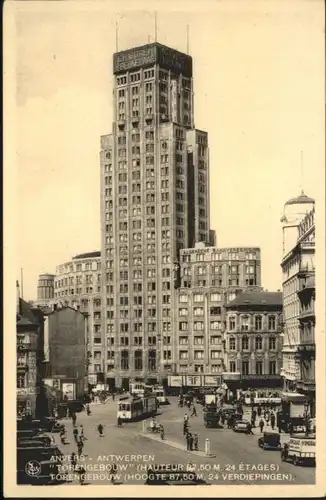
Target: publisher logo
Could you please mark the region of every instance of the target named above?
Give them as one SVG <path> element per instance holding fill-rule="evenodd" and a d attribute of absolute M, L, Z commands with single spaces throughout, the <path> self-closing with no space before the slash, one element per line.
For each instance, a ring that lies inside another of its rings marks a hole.
<path fill-rule="evenodd" d="M 41 471 L 41 466 L 39 462 L 35 460 L 28 461 L 25 467 L 25 471 L 27 475 L 34 477 L 39 475 Z"/>

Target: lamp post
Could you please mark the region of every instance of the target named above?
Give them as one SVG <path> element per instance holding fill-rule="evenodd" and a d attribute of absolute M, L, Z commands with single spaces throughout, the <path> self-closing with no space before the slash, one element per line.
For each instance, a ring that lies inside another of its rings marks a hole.
<path fill-rule="evenodd" d="M 310 407 L 309 402 L 305 402 L 304 407 L 304 415 L 305 431 L 305 435 L 308 436 L 309 434 L 309 423 L 310 413 L 309 411 Z"/>

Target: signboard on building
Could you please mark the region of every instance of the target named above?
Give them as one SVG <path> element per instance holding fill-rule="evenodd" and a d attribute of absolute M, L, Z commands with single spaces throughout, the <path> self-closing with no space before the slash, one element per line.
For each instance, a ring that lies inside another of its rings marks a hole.
<path fill-rule="evenodd" d="M 74 400 L 75 398 L 76 388 L 76 384 L 74 383 L 62 383 L 62 390 L 64 398 L 66 396 L 68 400 Z"/>
<path fill-rule="evenodd" d="M 186 376 L 185 379 L 186 377 L 185 385 L 188 387 L 194 386 L 195 387 L 199 387 L 203 384 L 201 382 L 202 376 L 200 375 L 194 375 L 192 376 Z"/>
<path fill-rule="evenodd" d="M 113 54 L 113 72 L 116 74 L 139 69 L 142 67 L 151 66 L 157 63 L 162 68 L 180 74 L 180 73 L 187 77 L 192 77 L 192 59 L 190 56 L 160 44 L 154 43 L 120 52 Z"/>
<path fill-rule="evenodd" d="M 217 375 L 216 376 L 210 375 L 205 375 L 204 380 L 204 385 L 207 386 L 216 387 L 221 385 L 221 376 Z"/>
<path fill-rule="evenodd" d="M 277 374 L 273 375 L 269 374 L 257 374 L 253 375 L 241 375 L 241 379 L 244 380 L 277 380 L 281 379 L 281 375 Z"/>
<path fill-rule="evenodd" d="M 184 377 L 180 376 L 169 375 L 168 378 L 168 383 L 169 387 L 182 387 L 183 383 L 183 378 Z"/>
<path fill-rule="evenodd" d="M 26 388 L 17 388 L 16 390 L 16 394 L 17 396 L 34 395 L 38 394 L 38 388 L 34 387 L 28 387 Z"/>

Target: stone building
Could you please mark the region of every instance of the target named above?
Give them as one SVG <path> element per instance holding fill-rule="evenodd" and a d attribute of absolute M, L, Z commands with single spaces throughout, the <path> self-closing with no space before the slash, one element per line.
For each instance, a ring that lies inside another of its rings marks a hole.
<path fill-rule="evenodd" d="M 281 387 L 281 377 L 280 372 L 282 364 L 281 356 L 282 344 L 282 292 L 261 292 L 243 291 L 233 300 L 226 305 L 224 345 L 225 349 L 224 362 L 226 369 L 222 378 L 232 392 L 239 390 Z"/>

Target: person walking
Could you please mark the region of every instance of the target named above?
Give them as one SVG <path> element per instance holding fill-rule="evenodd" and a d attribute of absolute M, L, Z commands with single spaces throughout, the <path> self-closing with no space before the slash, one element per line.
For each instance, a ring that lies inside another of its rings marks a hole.
<path fill-rule="evenodd" d="M 197 416 L 196 408 L 194 404 L 193 406 L 192 412 L 191 416 Z"/>
<path fill-rule="evenodd" d="M 80 465 L 78 466 L 79 480 L 80 485 L 84 485 L 85 484 L 85 480 L 86 470 L 84 466 Z"/>
<path fill-rule="evenodd" d="M 78 438 L 78 428 L 75 427 L 73 430 L 73 433 L 75 441 L 77 444 Z"/>
<path fill-rule="evenodd" d="M 76 422 L 77 418 L 75 413 L 73 413 L 72 416 L 72 420 L 73 426 L 76 426 Z"/>
<path fill-rule="evenodd" d="M 189 433 L 188 432 L 186 437 L 187 447 L 187 451 L 189 451 L 191 446 L 191 434 Z"/>
<path fill-rule="evenodd" d="M 193 449 L 193 435 L 190 433 L 189 439 L 190 443 L 190 451 L 194 450 Z"/>
<path fill-rule="evenodd" d="M 114 462 L 111 467 L 110 474 L 110 479 L 112 484 L 115 484 L 115 479 L 117 474 L 118 468 L 116 464 Z"/>
<path fill-rule="evenodd" d="M 82 441 L 78 441 L 77 444 L 77 453 L 79 458 L 81 457 L 83 450 L 84 445 Z"/>
<path fill-rule="evenodd" d="M 160 430 L 160 434 L 161 440 L 164 440 L 164 427 L 161 423 Z"/>
<path fill-rule="evenodd" d="M 122 420 L 120 416 L 118 416 L 117 423 L 118 427 L 122 427 Z"/>
<path fill-rule="evenodd" d="M 183 426 L 183 435 L 186 436 L 188 432 L 188 422 L 184 421 Z"/>
<path fill-rule="evenodd" d="M 85 440 L 84 431 L 83 425 L 81 423 L 80 428 L 80 440 L 83 441 Z"/>
<path fill-rule="evenodd" d="M 97 430 L 98 432 L 100 437 L 103 437 L 103 426 L 104 425 L 100 424 L 97 426 Z"/>
<path fill-rule="evenodd" d="M 275 427 L 275 422 L 276 420 L 275 415 L 272 411 L 270 419 L 271 421 L 271 427 L 273 431 Z"/>
<path fill-rule="evenodd" d="M 265 415 L 265 417 L 266 425 L 269 426 L 270 424 L 269 425 L 270 419 L 270 413 L 268 410 Z"/>
<path fill-rule="evenodd" d="M 261 417 L 259 424 L 260 429 L 261 433 L 263 433 L 264 425 L 264 421 Z"/>
<path fill-rule="evenodd" d="M 86 409 L 87 416 L 90 416 L 91 414 L 91 412 L 89 404 L 87 404 Z"/>
<path fill-rule="evenodd" d="M 253 435 L 252 427 L 251 423 L 248 423 L 247 426 L 246 434 L 251 434 Z"/>
<path fill-rule="evenodd" d="M 198 451 L 198 447 L 199 439 L 197 434 L 195 433 L 193 437 L 193 443 L 195 451 Z"/>

